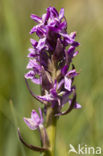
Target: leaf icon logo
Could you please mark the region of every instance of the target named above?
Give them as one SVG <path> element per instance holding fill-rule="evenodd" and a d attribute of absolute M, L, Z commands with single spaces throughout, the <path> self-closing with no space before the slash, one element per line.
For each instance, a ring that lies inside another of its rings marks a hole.
<path fill-rule="evenodd" d="M 77 152 L 73 146 L 73 145 L 70 144 L 69 146 L 70 148 L 69 153 L 72 152 L 76 153 L 77 155 Z"/>

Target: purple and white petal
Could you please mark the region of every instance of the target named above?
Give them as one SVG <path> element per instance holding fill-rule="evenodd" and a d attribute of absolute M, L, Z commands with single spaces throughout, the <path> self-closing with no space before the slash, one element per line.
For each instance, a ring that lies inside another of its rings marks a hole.
<path fill-rule="evenodd" d="M 71 88 L 72 82 L 71 78 L 69 78 L 65 77 L 64 80 L 65 81 L 64 84 L 64 88 L 69 91 L 71 91 Z"/>
<path fill-rule="evenodd" d="M 50 9 L 48 8 L 46 9 L 47 11 L 45 19 L 45 22 L 47 22 L 50 17 Z"/>
<path fill-rule="evenodd" d="M 76 51 L 75 53 L 74 51 L 73 57 L 77 56 L 79 52 L 80 51 Z"/>
<path fill-rule="evenodd" d="M 70 37 L 73 39 L 75 39 L 76 35 L 76 32 L 72 32 L 71 34 L 70 32 Z"/>
<path fill-rule="evenodd" d="M 77 47 L 81 44 L 80 43 L 76 41 L 73 41 L 72 46 Z"/>
<path fill-rule="evenodd" d="M 32 48 L 30 48 L 28 49 L 30 53 L 27 55 L 27 57 L 32 58 L 36 57 L 37 56 L 39 55 L 37 53 L 36 55 L 36 50 Z"/>
<path fill-rule="evenodd" d="M 74 40 L 66 33 L 59 33 L 60 35 L 64 37 L 66 43 L 71 44 L 75 43 L 74 42 Z"/>
<path fill-rule="evenodd" d="M 35 76 L 31 79 L 32 81 L 32 82 L 39 85 L 43 83 L 42 82 L 41 78 L 35 78 Z"/>
<path fill-rule="evenodd" d="M 49 101 L 51 101 L 55 99 L 50 95 L 52 94 L 47 94 L 43 96 L 36 96 L 40 99 L 48 102 Z"/>
<path fill-rule="evenodd" d="M 71 57 L 73 57 L 73 55 L 75 48 L 74 46 L 70 46 L 68 50 L 67 51 L 68 55 Z"/>
<path fill-rule="evenodd" d="M 61 8 L 61 9 L 59 13 L 59 18 L 60 20 L 64 18 L 64 8 Z"/>
<path fill-rule="evenodd" d="M 40 27 L 38 27 L 36 31 L 36 34 L 41 38 L 45 36 L 46 34 L 45 30 Z"/>
<path fill-rule="evenodd" d="M 74 106 L 75 109 L 79 109 L 83 107 L 79 104 L 77 102 Z"/>
<path fill-rule="evenodd" d="M 36 47 L 38 43 L 37 41 L 31 38 L 30 41 L 33 47 Z"/>
<path fill-rule="evenodd" d="M 62 87 L 64 83 L 64 79 L 62 79 L 58 84 L 57 88 L 58 90 Z"/>
<path fill-rule="evenodd" d="M 67 27 L 67 23 L 68 22 L 64 21 L 60 23 L 59 27 L 58 27 L 61 31 L 66 29 Z"/>
<path fill-rule="evenodd" d="M 27 69 L 33 69 L 39 72 L 40 72 L 42 68 L 39 63 L 39 62 L 36 61 L 36 59 L 32 59 L 34 60 L 30 59 L 28 65 L 27 64 Z"/>
<path fill-rule="evenodd" d="M 71 70 L 66 74 L 67 77 L 72 78 L 78 75 L 80 73 L 77 73 L 75 69 Z"/>
<path fill-rule="evenodd" d="M 76 102 L 74 106 L 74 109 L 80 109 L 82 106 Z M 71 106 L 71 104 L 72 100 L 70 98 L 68 101 Z"/>
<path fill-rule="evenodd" d="M 37 31 L 38 26 L 34 26 L 30 31 L 29 33 L 32 34 Z"/>
<path fill-rule="evenodd" d="M 49 7 L 50 9 L 51 17 L 58 17 L 59 14 L 58 14 L 57 10 L 53 7 Z"/>
<path fill-rule="evenodd" d="M 32 110 L 31 117 L 32 120 L 35 121 L 36 124 L 39 124 L 40 122 L 40 118 L 36 111 L 34 110 Z"/>
<path fill-rule="evenodd" d="M 42 80 L 41 82 L 41 78 L 36 78 L 35 76 L 35 72 L 31 70 L 29 72 L 25 74 L 25 78 L 27 79 L 31 79 L 32 82 L 39 85 L 40 83 L 41 85 Z"/>
<path fill-rule="evenodd" d="M 34 130 L 41 126 L 43 123 L 43 118 L 42 113 L 40 107 L 39 109 L 40 117 L 38 114 L 35 110 L 32 110 L 31 114 L 31 118 L 24 118 L 24 121 L 30 129 Z"/>
<path fill-rule="evenodd" d="M 38 51 L 40 51 L 44 49 L 47 49 L 48 51 L 48 46 L 46 44 L 46 38 L 43 38 L 39 40 L 37 47 Z"/>
<path fill-rule="evenodd" d="M 33 79 L 34 75 L 34 71 L 30 70 L 29 72 L 24 75 L 26 79 Z"/>
<path fill-rule="evenodd" d="M 42 22 L 42 18 L 34 14 L 33 14 L 30 16 L 35 22 L 40 23 Z"/>
<path fill-rule="evenodd" d="M 24 118 L 24 121 L 28 127 L 32 130 L 38 129 L 37 128 L 37 124 L 34 122 L 35 121 L 30 118 Z"/>

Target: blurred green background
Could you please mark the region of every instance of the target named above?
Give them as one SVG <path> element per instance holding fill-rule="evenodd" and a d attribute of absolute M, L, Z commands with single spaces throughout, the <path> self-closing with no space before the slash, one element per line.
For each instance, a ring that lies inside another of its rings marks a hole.
<path fill-rule="evenodd" d="M 29 32 L 32 27 L 35 23 L 30 19 L 30 14 L 34 13 L 38 15 L 42 15 L 47 7 L 51 5 L 56 7 L 59 11 L 62 6 L 65 10 L 65 15 L 67 19 L 68 25 L 68 34 L 72 31 L 77 31 L 77 39 L 81 44 L 79 48 L 80 53 L 74 60 L 77 70 L 82 73 L 77 77 L 75 82 L 77 86 L 78 101 L 82 106 L 82 110 L 75 110 L 66 116 L 61 117 L 58 122 L 57 128 L 56 149 L 56 156 L 68 156 L 69 144 L 75 145 L 76 149 L 78 144 L 90 146 L 99 146 L 103 148 L 103 1 L 101 0 L 34 0 L 0 0 L 0 156 L 39 156 L 39 154 L 31 151 L 26 148 L 19 142 L 17 134 L 17 127 L 20 127 L 21 132 L 26 141 L 35 145 L 40 145 L 39 136 L 38 132 L 31 131 L 25 124 L 23 120 L 23 116 L 29 117 L 32 109 L 34 108 L 37 110 L 40 104 L 32 98 L 27 89 L 24 80 L 24 74 L 26 71 L 25 67 L 28 61 L 26 57 L 28 53 L 28 49 L 30 46 L 29 40 L 30 38 Z M 39 88 L 33 84 L 32 89 L 37 93 L 39 92 Z"/>

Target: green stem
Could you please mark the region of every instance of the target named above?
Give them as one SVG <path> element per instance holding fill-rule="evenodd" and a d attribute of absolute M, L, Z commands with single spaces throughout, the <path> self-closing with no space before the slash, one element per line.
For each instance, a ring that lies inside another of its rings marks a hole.
<path fill-rule="evenodd" d="M 55 145 L 56 133 L 56 129 L 57 117 L 55 117 L 54 113 L 53 108 L 49 107 L 47 110 L 47 115 L 46 126 L 46 130 L 49 142 L 48 149 L 48 151 L 44 153 L 43 152 L 43 156 L 54 156 L 55 149 Z"/>

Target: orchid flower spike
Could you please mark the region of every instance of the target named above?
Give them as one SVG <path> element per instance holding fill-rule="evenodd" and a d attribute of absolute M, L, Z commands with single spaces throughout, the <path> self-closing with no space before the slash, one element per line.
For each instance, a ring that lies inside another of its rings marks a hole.
<path fill-rule="evenodd" d="M 73 60 L 77 55 L 79 53 L 77 49 L 80 44 L 76 39 L 76 32 L 72 32 L 68 34 L 67 29 L 67 23 L 66 19 L 64 15 L 64 9 L 62 8 L 59 13 L 55 8 L 50 6 L 46 9 L 46 13 L 45 13 L 40 17 L 34 14 L 30 15 L 32 20 L 37 23 L 30 31 L 30 34 L 36 33 L 38 40 L 32 38 L 30 39 L 31 45 L 29 49 L 29 53 L 27 56 L 29 60 L 26 69 L 27 67 L 28 72 L 24 75 L 26 84 L 29 91 L 32 96 L 41 103 L 43 104 L 43 112 L 45 116 L 46 121 L 45 122 L 45 128 L 43 125 L 43 117 L 41 109 L 39 107 L 39 114 L 34 110 L 32 110 L 30 119 L 24 117 L 24 121 L 28 127 L 32 130 L 39 129 L 41 137 L 41 141 L 42 148 L 31 146 L 25 143 L 19 133 L 19 137 L 22 143 L 28 147 L 36 151 L 45 151 L 45 156 L 49 156 L 54 155 L 55 130 L 57 121 L 59 117 L 65 115 L 69 114 L 72 110 L 81 108 L 81 105 L 77 101 L 76 87 L 74 83 L 75 78 L 79 75 L 73 63 Z M 33 92 L 29 86 L 28 81 L 30 79 L 32 83 L 40 86 L 41 90 L 41 94 L 37 95 Z M 62 108 L 65 107 L 65 104 L 68 104 L 68 109 L 64 111 Z"/>

